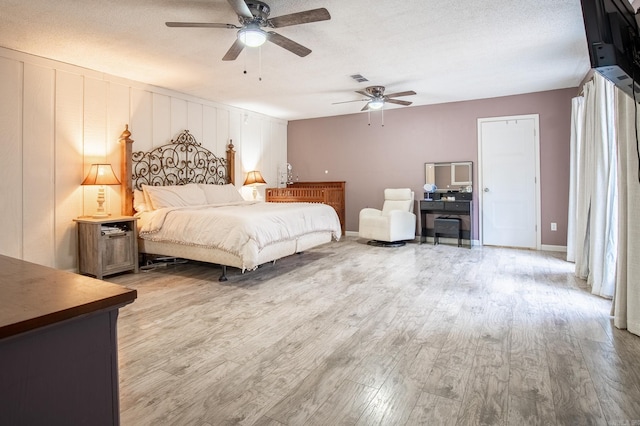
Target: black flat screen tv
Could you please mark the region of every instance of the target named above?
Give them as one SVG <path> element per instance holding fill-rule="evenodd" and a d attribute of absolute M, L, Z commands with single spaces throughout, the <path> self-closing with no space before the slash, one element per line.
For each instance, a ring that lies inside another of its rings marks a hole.
<path fill-rule="evenodd" d="M 635 98 L 640 101 L 640 86 L 636 83 L 640 78 L 640 41 L 637 17 L 628 0 L 581 0 L 583 16 L 592 68 L 609 80 L 630 96 L 634 97 L 633 89 L 635 86 Z"/>

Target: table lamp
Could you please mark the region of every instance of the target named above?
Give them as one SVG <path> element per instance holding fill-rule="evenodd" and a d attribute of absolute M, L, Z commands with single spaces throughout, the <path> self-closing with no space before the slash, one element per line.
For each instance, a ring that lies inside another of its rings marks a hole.
<path fill-rule="evenodd" d="M 257 197 L 257 186 L 263 185 L 267 184 L 259 171 L 250 171 L 247 175 L 246 179 L 243 185 L 246 186 L 253 186 L 253 195 L 254 201 Z"/>
<path fill-rule="evenodd" d="M 97 201 L 98 205 L 97 212 L 92 216 L 95 218 L 103 218 L 108 217 L 108 213 L 104 210 L 105 192 L 104 185 L 119 185 L 120 183 L 113 170 L 111 164 L 92 164 L 88 174 L 81 185 L 99 185 Z"/>

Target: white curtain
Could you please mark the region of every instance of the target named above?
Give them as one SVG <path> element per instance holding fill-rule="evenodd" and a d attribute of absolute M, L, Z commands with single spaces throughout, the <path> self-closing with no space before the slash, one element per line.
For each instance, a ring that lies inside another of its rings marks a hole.
<path fill-rule="evenodd" d="M 584 113 L 584 96 L 572 98 L 571 132 L 570 147 L 570 181 L 568 211 L 567 251 L 567 261 L 576 262 L 575 254 L 576 240 L 576 229 L 577 180 L 579 173 L 579 163 L 580 153 L 579 149 L 582 145 L 578 142 L 581 141 L 583 136 L 583 129 L 585 120 Z"/>
<path fill-rule="evenodd" d="M 618 91 L 616 104 L 617 108 L 618 142 L 618 184 L 619 192 L 618 196 L 619 216 L 619 243 L 616 286 L 612 312 L 614 316 L 614 325 L 619 328 L 626 328 L 635 335 L 640 335 L 640 220 L 637 215 L 640 211 L 640 166 L 638 160 L 638 150 L 635 125 L 638 118 L 633 99 Z"/>
<path fill-rule="evenodd" d="M 615 116 L 615 86 L 596 72 L 593 80 L 584 85 L 583 115 L 578 111 L 573 111 L 577 121 L 584 118 L 582 125 L 576 122 L 576 145 L 571 152 L 576 154 L 574 173 L 571 180 L 570 194 L 574 194 L 575 212 L 569 221 L 575 225 L 570 233 L 573 237 L 572 256 L 576 262 L 575 272 L 577 276 L 587 280 L 593 294 L 610 298 L 614 295 L 615 286 L 618 239 L 617 156 Z"/>

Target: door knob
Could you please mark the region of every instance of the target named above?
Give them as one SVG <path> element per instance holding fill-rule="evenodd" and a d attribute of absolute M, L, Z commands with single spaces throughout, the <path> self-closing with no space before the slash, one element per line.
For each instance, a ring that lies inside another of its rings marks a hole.
<path fill-rule="evenodd" d="M 485 192 L 489 192 L 489 188 L 486 188 L 485 186 L 484 191 Z"/>

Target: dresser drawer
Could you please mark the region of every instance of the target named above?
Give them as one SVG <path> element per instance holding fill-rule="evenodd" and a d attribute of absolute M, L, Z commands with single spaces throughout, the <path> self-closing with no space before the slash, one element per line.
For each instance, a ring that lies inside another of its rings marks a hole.
<path fill-rule="evenodd" d="M 451 201 L 443 203 L 445 204 L 445 210 L 449 211 L 464 212 L 469 212 L 470 208 L 470 204 L 469 202 L 459 201 Z"/>
<path fill-rule="evenodd" d="M 444 210 L 444 206 L 445 202 L 441 201 L 431 201 L 421 200 L 420 203 L 420 209 L 423 210 Z"/>

